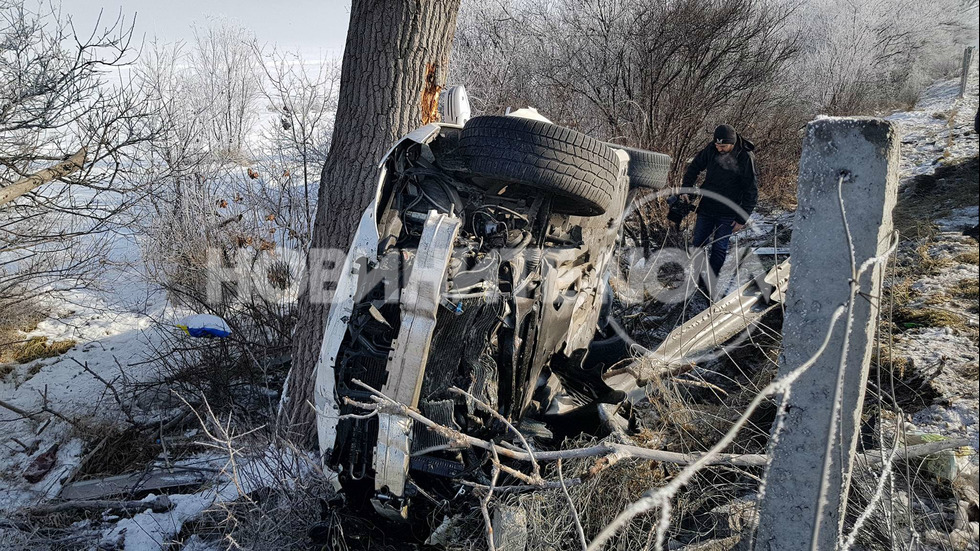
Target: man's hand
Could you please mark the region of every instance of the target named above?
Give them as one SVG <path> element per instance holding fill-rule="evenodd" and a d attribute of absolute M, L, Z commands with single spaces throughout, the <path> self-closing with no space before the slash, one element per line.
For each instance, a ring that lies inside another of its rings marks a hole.
<path fill-rule="evenodd" d="M 733 221 L 732 228 L 733 226 L 733 233 L 739 231 L 744 228 L 744 224 L 740 223 L 737 221 Z"/>

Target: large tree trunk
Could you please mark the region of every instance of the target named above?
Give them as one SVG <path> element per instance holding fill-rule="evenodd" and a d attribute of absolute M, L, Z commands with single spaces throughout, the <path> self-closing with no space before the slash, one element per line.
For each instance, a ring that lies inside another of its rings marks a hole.
<path fill-rule="evenodd" d="M 460 0 L 354 0 L 343 61 L 337 113 L 331 147 L 322 172 L 312 244 L 313 248 L 347 249 L 361 213 L 371 201 L 377 178 L 379 159 L 398 137 L 432 119 L 433 97 L 444 83 Z M 315 412 L 309 404 L 313 402 L 313 372 L 321 345 L 328 305 L 312 303 L 307 284 L 299 300 L 299 318 L 294 335 L 292 362 L 280 424 L 295 441 L 310 444 L 315 438 Z"/>

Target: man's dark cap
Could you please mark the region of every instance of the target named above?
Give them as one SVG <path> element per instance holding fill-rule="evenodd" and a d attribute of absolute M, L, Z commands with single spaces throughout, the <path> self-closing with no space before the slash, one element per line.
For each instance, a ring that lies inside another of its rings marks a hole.
<path fill-rule="evenodd" d="M 726 124 L 722 124 L 715 129 L 714 134 L 714 142 L 722 144 L 735 144 L 737 140 L 737 131 L 730 125 Z"/>

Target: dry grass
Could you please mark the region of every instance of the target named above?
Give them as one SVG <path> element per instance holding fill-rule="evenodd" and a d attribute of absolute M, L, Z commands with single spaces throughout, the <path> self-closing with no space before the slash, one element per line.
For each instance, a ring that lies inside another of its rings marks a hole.
<path fill-rule="evenodd" d="M 900 328 L 908 329 L 918 327 L 948 327 L 961 329 L 966 327 L 964 319 L 959 315 L 953 312 L 947 310 L 935 308 L 918 308 L 900 307 L 895 310 L 893 318 L 893 323 Z"/>
<path fill-rule="evenodd" d="M 19 349 L 19 345 L 23 340 L 23 334 L 28 333 L 36 329 L 39 322 L 44 319 L 44 315 L 38 306 L 31 301 L 11 303 L 0 301 L 0 363 L 4 363 L 14 361 L 14 353 Z"/>
<path fill-rule="evenodd" d="M 980 299 L 980 282 L 975 279 L 963 279 L 950 288 L 950 291 L 954 296 L 965 299 L 976 300 Z"/>
<path fill-rule="evenodd" d="M 16 347 L 13 353 L 13 360 L 19 363 L 24 364 L 29 363 L 36 360 L 58 356 L 63 354 L 72 348 L 77 344 L 76 340 L 71 339 L 56 341 L 49 343 L 47 337 L 42 336 L 31 338 L 25 343 Z"/>
<path fill-rule="evenodd" d="M 681 452 L 700 452 L 709 448 L 727 431 L 759 389 L 772 378 L 774 365 L 767 353 L 771 344 L 761 337 L 757 343 L 761 348 L 747 347 L 711 364 L 710 369 L 718 378 L 690 373 L 682 379 L 700 382 L 702 386 L 682 384 L 672 380 L 653 382 L 651 401 L 635 411 L 645 429 L 632 437 L 638 445 Z M 761 470 L 712 466 L 699 472 L 683 491 L 672 500 L 673 513 L 667 537 L 679 543 L 689 544 L 730 536 L 732 532 L 727 525 L 719 525 L 716 508 L 757 492 Z M 569 490 L 587 537 L 592 538 L 627 505 L 652 489 L 661 487 L 679 472 L 680 467 L 648 461 L 630 460 L 615 465 Z M 525 495 L 516 500 L 529 516 L 528 549 L 576 549 L 577 538 L 568 503 L 560 491 Z M 752 417 L 740 436 L 725 452 L 742 453 L 764 453 L 775 407 L 763 406 Z M 654 512 L 638 516 L 606 546 L 610 549 L 652 548 L 658 514 Z M 565 478 L 579 477 L 595 464 L 594 460 L 567 463 L 564 468 Z M 552 470 L 546 478 L 554 480 L 556 473 Z"/>
<path fill-rule="evenodd" d="M 123 430 L 113 426 L 94 425 L 85 427 L 80 433 L 94 447 L 101 443 L 96 449 L 86 449 L 87 460 L 76 476 L 76 480 L 105 477 L 140 471 L 151 465 L 163 450 L 159 442 L 159 437 L 152 429 L 148 433 L 132 428 Z M 172 436 L 168 434 L 168 455 L 170 460 L 181 459 L 176 443 L 169 440 Z"/>
<path fill-rule="evenodd" d="M 885 289 L 886 295 L 886 303 L 899 307 L 907 305 L 917 298 L 918 292 L 911 287 L 914 283 L 914 279 L 906 276 L 900 279 L 896 279 Z"/>
<path fill-rule="evenodd" d="M 918 267 L 918 273 L 925 275 L 937 275 L 941 273 L 945 270 L 955 265 L 954 261 L 950 258 L 946 257 L 936 257 L 930 254 L 930 244 L 923 244 L 916 249 L 917 258 L 915 260 Z"/>
<path fill-rule="evenodd" d="M 880 343 L 872 356 L 875 364 L 882 372 L 892 373 L 900 379 L 904 379 L 907 373 L 912 366 L 912 362 L 907 356 L 899 355 L 887 343 Z"/>
<path fill-rule="evenodd" d="M 947 303 L 950 301 L 950 297 L 945 293 L 940 291 L 928 296 L 922 300 L 922 304 L 929 306 L 939 306 Z"/>
<path fill-rule="evenodd" d="M 958 372 L 965 378 L 972 381 L 976 381 L 980 380 L 980 364 L 975 362 L 964 365 Z"/>
<path fill-rule="evenodd" d="M 930 249 L 936 244 L 930 236 L 913 248 L 907 246 L 903 248 L 900 258 L 897 262 L 893 274 L 896 279 L 888 288 L 888 293 L 895 297 L 896 304 L 909 304 L 918 293 L 911 287 L 915 282 L 927 277 L 939 275 L 958 264 L 955 260 L 947 256 L 936 256 L 930 253 Z"/>
<path fill-rule="evenodd" d="M 569 488 L 569 493 L 578 513 L 587 538 L 593 537 L 619 514 L 625 505 L 639 499 L 647 490 L 664 485 L 672 474 L 671 469 L 656 463 L 645 461 L 627 460 L 609 468 L 580 485 Z M 528 549 L 576 549 L 578 540 L 569 505 L 561 490 L 525 494 L 509 501 L 514 505 L 520 505 L 528 516 Z M 610 542 L 608 548 L 635 548 L 636 544 L 647 540 L 657 521 L 657 514 L 644 514 L 636 519 Z M 565 478 L 574 478 L 586 476 L 596 459 L 569 462 L 562 467 Z M 556 468 L 549 468 L 548 479 L 557 479 Z"/>
<path fill-rule="evenodd" d="M 31 365 L 28 369 L 25 376 L 25 381 L 30 379 L 39 373 L 44 366 L 42 363 L 38 362 Z"/>
<path fill-rule="evenodd" d="M 954 259 L 957 263 L 975 265 L 980 265 L 980 252 L 976 251 L 961 253 L 955 256 Z"/>
<path fill-rule="evenodd" d="M 220 421 L 206 404 L 196 412 L 204 418 L 201 427 L 208 447 L 227 448 L 229 454 L 224 472 L 239 492 L 238 499 L 216 504 L 197 519 L 185 524 L 175 539 L 175 544 L 183 544 L 194 536 L 230 549 L 303 549 L 318 548 L 309 541 L 317 529 L 330 531 L 332 520 L 343 528 L 326 539 L 332 549 L 360 549 L 355 532 L 359 532 L 359 523 L 369 524 L 377 517 L 340 519 L 344 512 L 331 503 L 336 495 L 330 483 L 323 475 L 315 455 L 305 452 L 265 431 L 254 429 L 248 419 L 243 420 L 245 425 L 235 428 L 241 422 L 230 419 Z M 388 549 L 384 547 L 368 545 L 365 549 Z"/>

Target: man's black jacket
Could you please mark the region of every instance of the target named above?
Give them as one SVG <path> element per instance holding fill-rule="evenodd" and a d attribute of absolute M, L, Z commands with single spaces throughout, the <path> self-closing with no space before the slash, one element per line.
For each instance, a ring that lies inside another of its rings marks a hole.
<path fill-rule="evenodd" d="M 733 209 L 723 203 L 706 196 L 702 197 L 698 207 L 698 212 L 714 216 L 731 217 L 743 224 L 756 206 L 758 193 L 757 174 L 754 155 L 754 144 L 739 135 L 733 151 L 727 155 L 719 153 L 713 143 L 709 144 L 697 154 L 688 166 L 683 179 L 684 187 L 693 188 L 701 171 L 706 171 L 705 182 L 700 189 L 721 195 L 740 207 L 742 212 Z"/>

